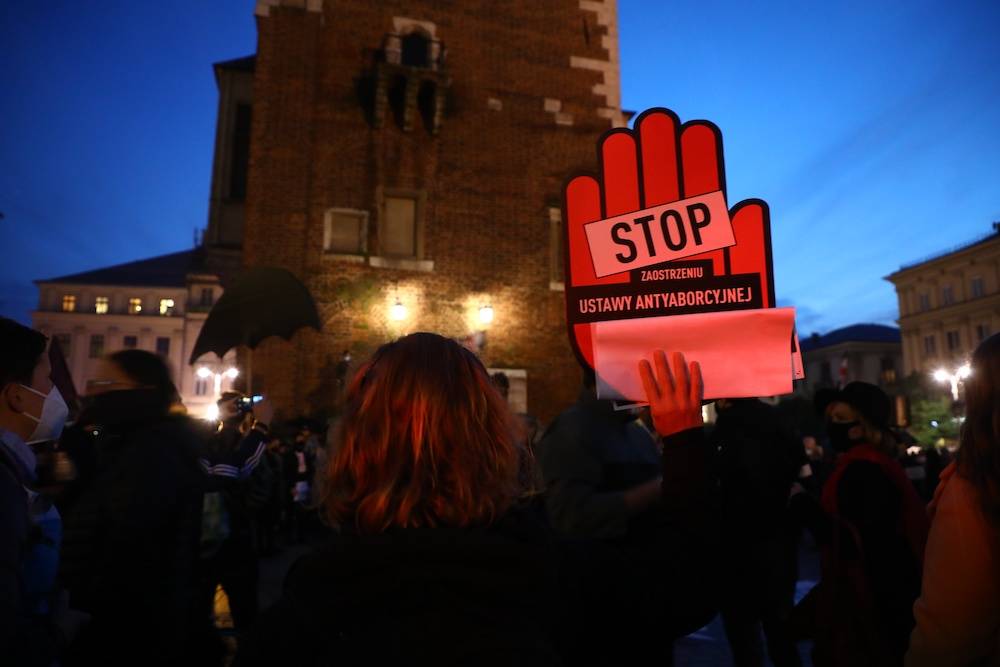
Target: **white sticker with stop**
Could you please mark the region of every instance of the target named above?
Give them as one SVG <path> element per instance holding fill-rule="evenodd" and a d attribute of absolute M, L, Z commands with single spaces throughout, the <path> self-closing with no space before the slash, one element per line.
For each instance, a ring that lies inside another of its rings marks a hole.
<path fill-rule="evenodd" d="M 724 195 L 720 190 L 710 193 L 590 223 L 584 226 L 595 271 L 595 276 L 599 278 L 735 245 L 735 238 Z"/>

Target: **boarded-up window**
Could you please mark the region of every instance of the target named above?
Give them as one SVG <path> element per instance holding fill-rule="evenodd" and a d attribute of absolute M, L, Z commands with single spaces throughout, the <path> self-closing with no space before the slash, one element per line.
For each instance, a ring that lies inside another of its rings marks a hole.
<path fill-rule="evenodd" d="M 417 202 L 415 198 L 409 197 L 386 197 L 384 201 L 384 216 L 383 223 L 380 233 L 381 253 L 388 257 L 415 257 L 417 253 Z"/>
<path fill-rule="evenodd" d="M 326 212 L 324 228 L 324 251 L 332 253 L 358 255 L 366 254 L 367 246 L 367 212 L 345 209 L 332 209 Z"/>

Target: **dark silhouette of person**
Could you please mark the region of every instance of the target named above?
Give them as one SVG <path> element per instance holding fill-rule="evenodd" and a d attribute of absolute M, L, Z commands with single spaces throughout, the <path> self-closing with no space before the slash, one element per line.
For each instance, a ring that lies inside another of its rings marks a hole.
<path fill-rule="evenodd" d="M 762 667 L 765 663 L 761 630 L 767 642 L 767 653 L 775 667 L 798 666 L 801 662 L 789 625 L 797 576 L 797 534 L 790 520 L 788 506 L 791 490 L 807 460 L 803 446 L 783 423 L 774 407 L 754 398 L 721 399 L 715 403 L 718 416 L 711 438 L 717 450 L 723 519 L 723 548 L 726 553 L 740 556 L 728 559 L 723 567 L 720 606 L 725 629 L 736 667 Z"/>

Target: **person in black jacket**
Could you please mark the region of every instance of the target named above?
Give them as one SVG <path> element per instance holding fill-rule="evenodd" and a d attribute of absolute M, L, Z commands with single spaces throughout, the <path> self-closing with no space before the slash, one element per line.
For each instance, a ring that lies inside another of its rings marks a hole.
<path fill-rule="evenodd" d="M 793 497 L 792 510 L 801 516 L 803 524 L 811 528 L 822 548 L 822 580 L 798 606 L 802 616 L 812 620 L 814 636 L 813 663 L 818 667 L 846 665 L 901 665 L 914 624 L 913 605 L 919 595 L 924 549 L 928 532 L 928 520 L 924 504 L 894 455 L 888 430 L 891 401 L 879 387 L 865 382 L 852 382 L 840 390 L 820 390 L 815 399 L 817 410 L 824 415 L 831 446 L 837 454 L 834 469 L 824 485 L 819 505 L 801 493 Z"/>
<path fill-rule="evenodd" d="M 163 361 L 154 354 L 139 350 L 124 350 L 101 360 L 86 408 L 75 427 L 92 438 L 96 470 L 64 509 L 64 539 L 60 574 L 72 606 L 93 616 L 70 649 L 65 665 L 182 665 L 188 654 L 193 612 L 195 567 L 199 537 L 204 476 L 197 461 L 200 435 L 192 419 L 168 414 L 178 395 Z"/>
<path fill-rule="evenodd" d="M 767 652 L 775 667 L 797 667 L 801 661 L 789 627 L 797 577 L 797 537 L 788 510 L 791 490 L 807 460 L 803 446 L 783 424 L 776 409 L 756 398 L 716 400 L 717 418 L 711 439 L 717 450 L 723 515 L 723 552 L 729 555 L 721 569 L 723 579 L 721 613 L 736 667 L 763 667 L 764 647 L 761 641 L 762 630 L 767 642 Z"/>
<path fill-rule="evenodd" d="M 576 403 L 559 415 L 545 433 L 538 447 L 543 480 L 545 508 L 556 534 L 565 539 L 587 540 L 589 554 L 579 578 L 594 611 L 585 619 L 584 634 L 589 637 L 571 657 L 574 664 L 630 663 L 643 660 L 668 661 L 672 658 L 671 639 L 693 631 L 709 622 L 716 609 L 713 583 L 707 567 L 690 568 L 683 590 L 676 589 L 676 582 L 669 582 L 669 591 L 661 587 L 661 549 L 671 550 L 677 545 L 663 539 L 661 499 L 663 484 L 661 456 L 656 436 L 639 421 L 634 410 L 616 410 L 611 401 L 597 399 L 595 374 L 590 370 L 584 371 L 584 386 Z M 683 622 L 675 624 L 674 637 L 663 638 L 659 606 L 661 596 L 679 594 L 687 600 Z M 714 508 L 707 506 L 693 510 L 708 513 Z M 621 614 L 621 606 L 631 607 L 631 613 Z M 628 634 L 627 644 L 617 639 Z"/>
<path fill-rule="evenodd" d="M 597 399 L 595 373 L 588 369 L 584 374 L 584 384 L 577 402 L 557 417 L 546 431 L 539 445 L 539 457 L 545 488 L 546 509 L 553 526 L 563 537 L 613 540 L 619 542 L 642 542 L 649 523 L 647 519 L 660 495 L 660 455 L 654 438 L 631 410 L 616 411 L 612 401 Z"/>
<path fill-rule="evenodd" d="M 274 475 L 264 458 L 268 437 L 268 424 L 274 412 L 267 401 L 255 405 L 237 392 L 225 392 L 218 402 L 220 421 L 215 432 L 206 440 L 199 461 L 207 476 L 203 511 L 218 513 L 211 530 L 203 523 L 198 579 L 199 616 L 207 623 L 212 622 L 216 589 L 221 585 L 227 596 L 234 626 L 238 633 L 244 633 L 254 624 L 258 609 L 258 567 L 255 535 L 256 513 L 269 502 Z"/>
<path fill-rule="evenodd" d="M 595 618 L 636 615 L 655 606 L 655 621 L 665 643 L 685 621 L 699 594 L 688 582 L 700 579 L 716 526 L 711 510 L 711 453 L 701 429 L 701 378 L 696 364 L 690 369 L 679 354 L 671 369 L 660 352 L 655 371 L 646 363 L 641 367 L 657 431 L 665 437 L 658 537 L 650 547 L 659 559 L 658 580 L 643 592 L 657 604 L 630 596 L 636 589 L 607 587 L 617 604 L 581 585 L 589 557 L 617 558 L 619 578 L 626 580 L 632 564 L 621 554 L 558 541 L 539 515 L 520 501 L 532 474 L 517 422 L 476 356 L 453 340 L 421 332 L 382 347 L 359 371 L 347 393 L 338 448 L 326 471 L 324 511 L 341 532 L 326 545 L 297 562 L 287 577 L 283 598 L 265 614 L 237 657 L 238 665 L 416 664 L 453 665 L 574 665 Z M 626 657 L 634 637 L 625 633 L 612 638 Z"/>

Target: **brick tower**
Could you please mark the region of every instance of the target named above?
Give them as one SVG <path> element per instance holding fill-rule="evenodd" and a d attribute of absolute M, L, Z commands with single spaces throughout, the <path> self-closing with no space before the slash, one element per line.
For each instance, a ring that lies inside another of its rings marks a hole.
<path fill-rule="evenodd" d="M 509 369 L 512 404 L 547 421 L 576 397 L 581 377 L 565 333 L 559 205 L 562 182 L 573 169 L 596 169 L 595 142 L 601 133 L 626 121 L 620 106 L 615 0 L 401 1 L 258 0 L 258 49 L 253 76 L 252 125 L 242 253 L 244 266 L 285 266 L 304 281 L 318 302 L 325 331 L 300 333 L 290 342 L 271 338 L 254 355 L 254 377 L 287 415 L 330 408 L 336 393 L 335 364 L 346 349 L 358 360 L 399 334 L 426 329 L 469 342 L 491 368 Z"/>

